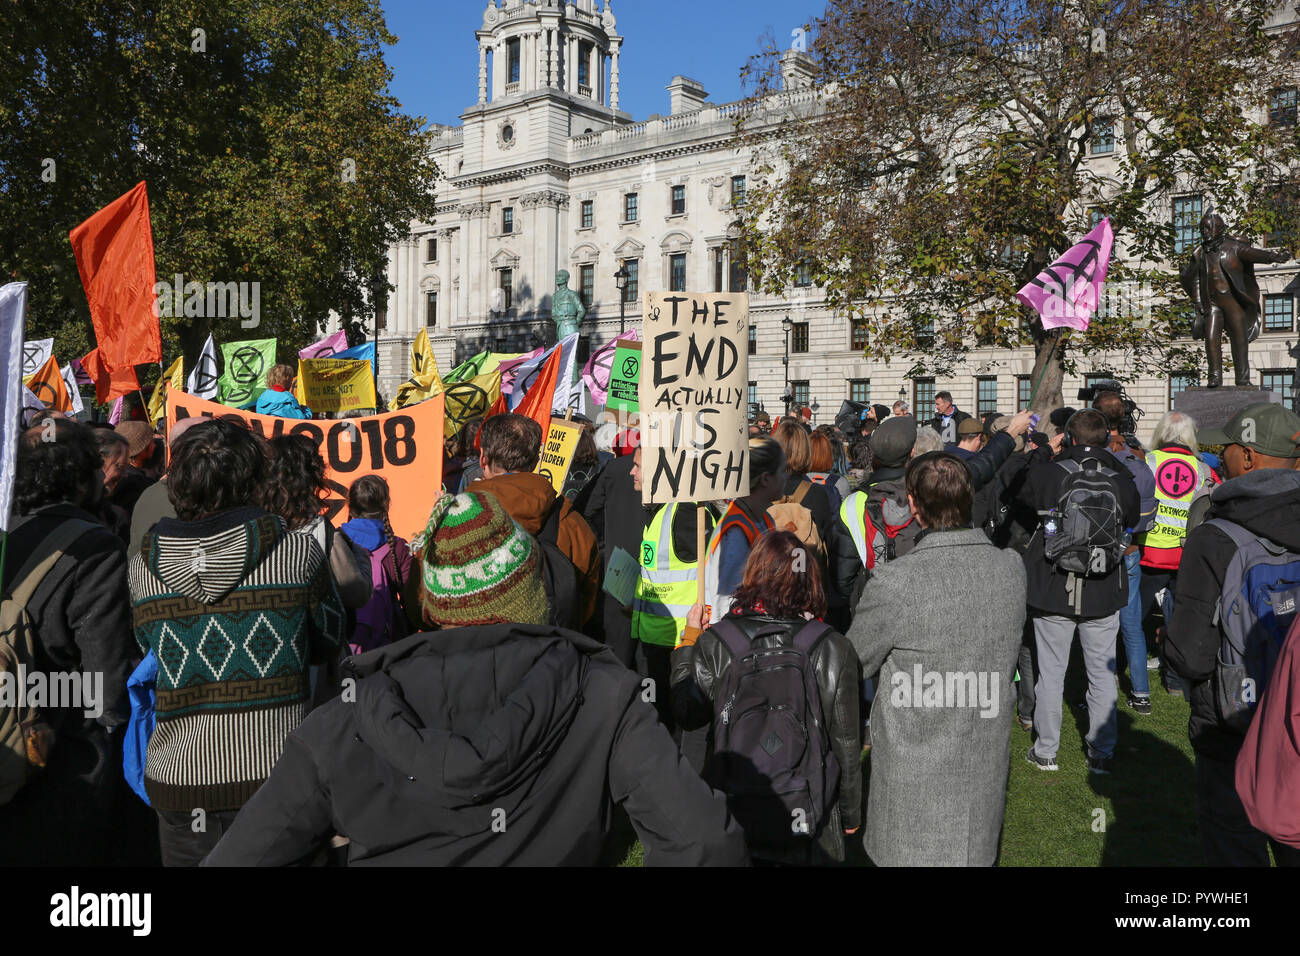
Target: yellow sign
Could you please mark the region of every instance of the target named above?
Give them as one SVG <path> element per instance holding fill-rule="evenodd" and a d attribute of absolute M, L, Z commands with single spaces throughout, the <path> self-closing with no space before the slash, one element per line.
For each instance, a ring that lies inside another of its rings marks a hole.
<path fill-rule="evenodd" d="M 337 412 L 376 407 L 376 397 L 371 363 L 367 360 L 313 359 L 300 359 L 298 376 L 302 402 L 316 412 Z"/>
<path fill-rule="evenodd" d="M 559 421 L 553 421 L 546 437 L 535 473 L 547 478 L 551 483 L 557 494 L 561 494 L 571 466 L 581 432 L 581 426 Z"/>

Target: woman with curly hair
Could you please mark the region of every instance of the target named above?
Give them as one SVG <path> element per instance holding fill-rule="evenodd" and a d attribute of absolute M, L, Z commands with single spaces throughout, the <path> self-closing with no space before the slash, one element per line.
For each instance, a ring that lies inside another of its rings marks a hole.
<path fill-rule="evenodd" d="M 332 576 L 344 606 L 353 609 L 362 607 L 370 598 L 372 588 L 368 573 L 369 563 L 353 552 L 355 547 L 345 533 L 342 537 L 323 516 L 323 497 L 327 489 L 324 462 L 314 442 L 304 435 L 283 434 L 268 441 L 269 458 L 262 490 L 262 507 L 282 518 L 290 531 L 305 531 L 311 533 L 328 556 Z"/>

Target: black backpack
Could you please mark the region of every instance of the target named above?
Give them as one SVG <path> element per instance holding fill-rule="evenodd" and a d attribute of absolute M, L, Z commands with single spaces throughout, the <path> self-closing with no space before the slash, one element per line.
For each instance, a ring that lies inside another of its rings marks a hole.
<path fill-rule="evenodd" d="M 548 623 L 567 629 L 577 630 L 582 623 L 578 618 L 578 589 L 579 577 L 575 565 L 557 545 L 561 511 L 567 499 L 558 495 L 541 530 L 534 538 L 540 546 L 541 569 L 544 587 L 550 611 Z"/>
<path fill-rule="evenodd" d="M 723 619 L 711 628 L 731 654 L 731 662 L 722 675 L 714 702 L 713 745 L 702 776 L 709 784 L 727 795 L 728 805 L 751 846 L 783 846 L 815 838 L 829 818 L 837 794 L 841 771 L 834 755 L 811 660 L 814 648 L 831 629 L 823 621 L 809 621 L 779 647 L 755 646 L 762 637 L 786 630 L 787 625 L 778 624 L 758 632 L 752 641 L 733 620 Z"/>

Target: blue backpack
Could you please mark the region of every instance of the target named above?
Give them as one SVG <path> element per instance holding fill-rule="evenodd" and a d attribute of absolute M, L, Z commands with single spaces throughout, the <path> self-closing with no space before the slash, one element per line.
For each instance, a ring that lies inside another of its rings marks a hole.
<path fill-rule="evenodd" d="M 1216 527 L 1232 540 L 1237 548 L 1227 567 L 1216 614 L 1222 637 L 1213 680 L 1217 711 L 1223 723 L 1243 734 L 1248 730 L 1260 695 L 1266 686 L 1300 602 L 1300 556 L 1227 519 L 1215 518 L 1204 523 Z"/>

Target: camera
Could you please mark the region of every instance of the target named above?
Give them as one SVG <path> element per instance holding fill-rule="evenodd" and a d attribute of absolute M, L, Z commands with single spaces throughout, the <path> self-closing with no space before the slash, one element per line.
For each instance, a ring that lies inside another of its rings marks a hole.
<path fill-rule="evenodd" d="M 1119 429 L 1120 433 L 1131 447 L 1139 447 L 1136 441 L 1137 422 L 1143 417 L 1144 412 L 1127 394 L 1122 384 L 1114 380 L 1102 380 L 1089 387 L 1078 389 L 1077 400 L 1092 405 L 1101 393 L 1112 392 L 1118 394 L 1123 402 L 1125 413 Z"/>

